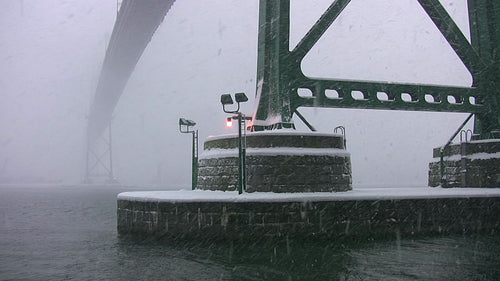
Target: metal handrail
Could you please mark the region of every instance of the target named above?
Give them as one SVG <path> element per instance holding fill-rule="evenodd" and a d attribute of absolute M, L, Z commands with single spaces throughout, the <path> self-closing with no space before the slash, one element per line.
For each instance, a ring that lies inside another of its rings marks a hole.
<path fill-rule="evenodd" d="M 446 181 L 444 175 L 444 150 L 450 145 L 453 140 L 462 129 L 472 117 L 475 114 L 471 113 L 461 125 L 450 138 L 446 144 L 440 148 L 440 178 L 441 186 L 444 187 L 446 186 Z"/>
<path fill-rule="evenodd" d="M 472 140 L 473 133 L 472 130 L 468 129 L 466 130 L 461 130 L 460 133 L 460 143 L 466 142 L 464 143 L 466 143 Z M 470 134 L 470 139 L 469 136 L 469 132 Z M 465 142 L 464 140 L 465 138 Z"/>
<path fill-rule="evenodd" d="M 334 128 L 334 133 L 337 134 L 339 130 L 340 131 L 343 138 L 344 149 L 346 149 L 346 131 L 344 126 L 338 126 Z"/>

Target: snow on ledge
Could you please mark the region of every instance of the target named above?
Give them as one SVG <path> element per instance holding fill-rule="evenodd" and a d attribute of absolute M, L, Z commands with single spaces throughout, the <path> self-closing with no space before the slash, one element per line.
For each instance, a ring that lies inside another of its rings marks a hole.
<path fill-rule="evenodd" d="M 293 129 L 280 129 L 278 130 L 269 130 L 253 132 L 246 132 L 246 137 L 257 136 L 277 136 L 275 135 L 284 136 L 310 136 L 331 137 L 342 137 L 342 134 L 332 133 L 312 132 L 306 131 L 308 132 L 297 131 Z M 210 136 L 205 141 L 210 141 L 222 139 L 233 138 L 237 138 L 239 134 L 222 134 L 224 135 Z"/>
<path fill-rule="evenodd" d="M 468 155 L 465 155 L 463 158 L 471 160 L 480 160 L 499 159 L 500 157 L 500 152 L 491 153 L 479 152 L 481 153 L 476 153 Z M 463 157 L 459 154 L 453 154 L 455 155 L 448 156 L 444 156 L 443 159 L 445 161 L 460 161 Z M 438 162 L 440 162 L 440 157 L 435 157 L 431 162 L 433 163 Z"/>
<path fill-rule="evenodd" d="M 500 142 L 500 139 L 485 139 L 481 140 L 475 140 L 467 142 L 469 143 L 474 143 L 472 144 L 479 143 L 489 143 Z"/>
<path fill-rule="evenodd" d="M 341 149 L 327 148 L 310 148 L 288 147 L 273 147 L 269 148 L 246 148 L 246 156 L 253 156 L 257 155 L 262 156 L 275 156 L 279 155 L 302 156 L 306 155 L 319 156 L 341 156 L 343 157 L 350 156 L 350 153 L 345 150 Z M 238 157 L 238 148 L 226 149 L 222 149 L 218 148 L 216 149 L 204 150 L 198 159 L 222 158 L 231 157 Z"/>
<path fill-rule="evenodd" d="M 235 191 L 219 191 L 197 190 L 159 191 L 127 192 L 118 194 L 117 199 L 122 200 L 156 202 L 299 202 L 332 201 L 373 200 L 423 199 L 450 198 L 465 198 L 500 197 L 500 188 L 440 188 L 420 187 L 403 188 L 362 188 L 344 192 L 319 192 L 297 193 L 276 193 L 264 192 L 244 193 L 240 195 Z"/>

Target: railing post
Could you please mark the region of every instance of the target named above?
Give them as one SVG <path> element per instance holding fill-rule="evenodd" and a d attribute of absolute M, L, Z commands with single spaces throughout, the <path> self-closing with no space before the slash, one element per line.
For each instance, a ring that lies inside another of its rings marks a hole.
<path fill-rule="evenodd" d="M 192 139 L 192 190 L 195 190 L 197 187 L 198 166 L 198 130 L 196 130 L 192 132 L 193 141 Z"/>

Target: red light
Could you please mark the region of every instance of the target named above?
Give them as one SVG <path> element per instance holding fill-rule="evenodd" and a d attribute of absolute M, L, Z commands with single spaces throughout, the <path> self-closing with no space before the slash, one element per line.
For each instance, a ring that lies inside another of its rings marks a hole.
<path fill-rule="evenodd" d="M 228 127 L 232 127 L 233 123 L 232 125 L 232 118 L 230 117 L 228 117 L 226 121 L 226 126 Z"/>

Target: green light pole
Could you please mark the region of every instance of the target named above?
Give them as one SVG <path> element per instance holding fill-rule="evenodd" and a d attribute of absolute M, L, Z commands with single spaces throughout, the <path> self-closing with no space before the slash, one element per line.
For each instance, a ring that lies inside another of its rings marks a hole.
<path fill-rule="evenodd" d="M 231 118 L 238 119 L 238 193 L 242 194 L 243 190 L 246 190 L 246 165 L 245 161 L 246 155 L 245 146 L 243 144 L 242 138 L 244 127 L 246 116 L 239 112 L 240 108 L 240 103 L 248 101 L 247 96 L 243 93 L 236 93 L 235 98 L 237 105 L 237 110 L 227 110 L 225 105 L 230 105 L 234 104 L 233 100 L 230 94 L 225 94 L 221 95 L 221 103 L 223 107 L 223 111 L 226 113 L 232 113 L 237 114 Z"/>
<path fill-rule="evenodd" d="M 197 186 L 198 166 L 198 130 L 190 130 L 190 127 L 192 127 L 196 125 L 194 121 L 183 118 L 179 118 L 179 131 L 182 133 L 191 133 L 192 135 L 192 190 L 195 190 Z"/>

